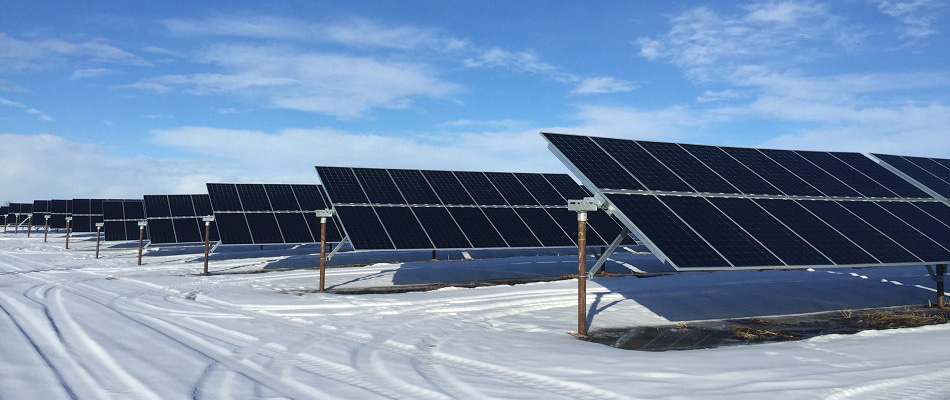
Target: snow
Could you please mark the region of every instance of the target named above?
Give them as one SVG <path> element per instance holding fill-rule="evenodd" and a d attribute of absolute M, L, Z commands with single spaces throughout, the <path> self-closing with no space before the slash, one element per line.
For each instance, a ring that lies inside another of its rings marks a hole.
<path fill-rule="evenodd" d="M 228 273 L 200 277 L 201 264 L 196 253 L 168 248 L 149 250 L 142 266 L 136 265 L 135 248 L 125 245 L 104 248 L 101 259 L 94 259 L 94 242 L 77 235 L 65 251 L 63 238 L 6 234 L 0 240 L 0 399 L 358 398 L 442 399 L 455 398 L 581 398 L 589 399 L 746 398 L 947 398 L 950 394 L 950 345 L 942 343 L 950 331 L 947 325 L 818 337 L 803 341 L 666 352 L 627 351 L 575 339 L 567 333 L 576 328 L 576 280 L 464 289 L 456 288 L 395 294 L 349 295 L 312 293 L 320 272 L 312 269 L 272 269 L 315 264 L 312 248 L 222 251 L 212 260 L 211 270 Z M 702 273 L 643 278 L 601 278 L 588 282 L 592 329 L 654 325 L 714 319 L 925 303 L 934 296 L 933 285 L 923 266 L 879 269 Z M 363 267 L 339 267 L 328 269 L 328 287 L 364 287 L 404 282 L 427 283 L 435 279 L 508 278 L 565 275 L 577 270 L 572 256 L 543 255 L 462 261 L 378 263 Z M 649 256 L 629 253 L 613 257 L 633 267 L 650 266 Z"/>

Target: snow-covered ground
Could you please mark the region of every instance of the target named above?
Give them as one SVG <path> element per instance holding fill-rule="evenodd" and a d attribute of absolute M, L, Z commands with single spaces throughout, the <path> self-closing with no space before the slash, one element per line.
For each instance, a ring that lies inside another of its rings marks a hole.
<path fill-rule="evenodd" d="M 196 255 L 162 249 L 147 254 L 143 266 L 136 265 L 134 247 L 120 245 L 103 251 L 102 259 L 94 259 L 93 242 L 76 237 L 72 250 L 64 250 L 62 237 L 0 235 L 0 399 L 372 398 L 433 399 L 456 398 L 784 398 L 950 398 L 950 344 L 942 344 L 950 325 L 818 337 L 803 341 L 670 352 L 626 351 L 575 339 L 567 333 L 576 328 L 576 282 L 571 280 L 517 285 L 378 295 L 312 294 L 319 278 L 316 270 L 275 270 L 254 274 L 232 272 L 314 264 L 317 257 L 281 256 L 276 252 L 229 257 L 223 248 L 210 268 L 228 273 L 202 277 Z M 588 283 L 592 329 L 748 316 L 923 303 L 934 297 L 933 284 L 922 267 L 849 270 L 706 273 L 656 277 L 598 279 Z M 556 276 L 577 270 L 572 256 L 538 256 L 468 261 L 412 262 L 329 269 L 328 285 L 338 287 L 431 281 L 430 277 L 451 278 L 457 270 L 462 280 L 490 273 L 492 277 Z M 649 256 L 627 255 L 626 265 L 650 264 Z"/>

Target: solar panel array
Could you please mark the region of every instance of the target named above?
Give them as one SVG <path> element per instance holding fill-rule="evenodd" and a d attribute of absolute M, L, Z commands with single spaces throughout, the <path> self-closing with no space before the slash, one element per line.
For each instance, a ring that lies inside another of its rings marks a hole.
<path fill-rule="evenodd" d="M 27 224 L 28 214 L 32 214 L 32 203 L 10 203 L 8 214 L 8 224 L 13 225 L 21 225 L 26 226 Z"/>
<path fill-rule="evenodd" d="M 207 194 L 185 194 L 181 195 L 144 195 L 145 211 L 148 223 L 151 244 L 194 243 L 204 242 L 205 231 L 202 217 L 213 215 L 210 199 Z M 220 240 L 216 223 L 212 222 L 210 228 L 210 241 Z"/>
<path fill-rule="evenodd" d="M 102 202 L 105 241 L 130 241 L 139 239 L 140 229 L 138 225 L 138 221 L 145 220 L 144 205 L 143 200 L 110 200 Z M 148 238 L 148 226 L 142 233 L 144 238 Z"/>
<path fill-rule="evenodd" d="M 38 226 L 43 227 L 46 223 L 45 216 L 49 214 L 50 200 L 34 200 L 32 207 L 32 222 L 31 222 L 34 226 Z"/>
<path fill-rule="evenodd" d="M 71 208 L 72 200 L 57 200 L 50 200 L 49 207 L 49 216 L 50 214 L 49 227 L 52 229 L 66 229 L 66 218 L 71 212 Z"/>
<path fill-rule="evenodd" d="M 946 159 L 877 154 L 871 154 L 885 163 L 885 166 L 916 181 L 920 186 L 931 192 L 935 195 L 945 200 L 950 199 L 950 160 Z"/>
<path fill-rule="evenodd" d="M 74 232 L 96 232 L 95 224 L 103 221 L 102 203 L 105 199 L 73 199 L 71 213 L 72 221 L 69 228 Z"/>
<path fill-rule="evenodd" d="M 9 213 L 10 207 L 8 206 L 0 206 L 0 216 L 2 216 L 3 217 L 5 222 L 3 223 L 7 224 L 9 219 Z"/>
<path fill-rule="evenodd" d="M 220 231 L 221 244 L 315 243 L 320 241 L 320 220 L 315 215 L 315 211 L 329 208 L 319 185 L 281 184 L 242 184 L 208 183 L 207 186 L 215 219 Z M 342 239 L 335 218 L 327 222 L 327 242 L 338 242 Z"/>
<path fill-rule="evenodd" d="M 317 166 L 317 171 L 350 241 L 356 250 L 411 249 L 534 248 L 575 246 L 577 215 L 566 208 L 567 199 L 581 199 L 589 194 L 566 174 L 550 174 L 384 169 Z M 605 245 L 619 234 L 623 228 L 604 213 L 592 213 L 589 223 L 591 227 L 588 243 L 592 246 Z"/>
<path fill-rule="evenodd" d="M 654 253 L 678 269 L 780 268 L 806 266 L 860 266 L 933 264 L 950 262 L 950 207 L 933 199 L 920 189 L 859 153 L 775 150 L 706 146 L 614 139 L 544 133 L 553 152 L 618 211 L 620 219 L 639 236 Z"/>

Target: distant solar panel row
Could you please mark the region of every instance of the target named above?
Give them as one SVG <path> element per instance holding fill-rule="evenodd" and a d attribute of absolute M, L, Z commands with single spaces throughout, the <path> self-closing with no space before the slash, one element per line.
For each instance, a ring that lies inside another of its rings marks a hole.
<path fill-rule="evenodd" d="M 139 239 L 140 229 L 137 222 L 145 219 L 143 200 L 127 200 L 115 201 L 111 200 L 102 202 L 103 212 L 103 219 L 105 235 L 105 241 L 130 241 Z M 143 238 L 148 238 L 148 229 L 147 226 L 142 232 Z"/>
<path fill-rule="evenodd" d="M 550 174 L 384 169 L 317 166 L 317 170 L 351 243 L 356 250 L 403 249 L 534 248 L 575 246 L 576 213 L 566 210 L 567 199 L 578 199 L 590 195 L 567 175 Z M 592 213 L 590 223 L 592 229 L 588 243 L 593 246 L 604 245 L 618 235 L 623 228 L 604 213 Z"/>
<path fill-rule="evenodd" d="M 39 226 L 41 227 L 46 224 L 46 220 L 45 216 L 49 214 L 50 200 L 34 200 L 32 207 L 32 219 L 31 223 L 35 226 Z"/>
<path fill-rule="evenodd" d="M 950 160 L 946 159 L 890 155 L 880 154 L 871 154 L 889 166 L 911 178 L 945 199 L 950 199 Z"/>
<path fill-rule="evenodd" d="M 95 224 L 102 222 L 102 207 L 103 199 L 72 199 L 72 208 L 70 216 L 73 218 L 69 228 L 74 232 L 96 232 Z"/>
<path fill-rule="evenodd" d="M 207 186 L 215 219 L 220 231 L 222 244 L 312 243 L 320 241 L 320 220 L 315 215 L 315 211 L 329 208 L 319 185 L 281 184 L 240 184 L 208 183 Z M 339 242 L 342 238 L 334 218 L 327 223 L 327 237 L 329 242 Z"/>
<path fill-rule="evenodd" d="M 29 219 L 28 215 L 32 213 L 32 203 L 10 203 L 10 204 L 7 216 L 8 216 L 8 225 L 21 225 L 25 226 L 29 223 L 28 219 Z"/>
<path fill-rule="evenodd" d="M 62 229 L 66 228 L 66 218 L 71 212 L 71 208 L 72 200 L 57 200 L 50 200 L 49 207 L 49 216 L 50 214 L 49 227 L 52 229 Z"/>
<path fill-rule="evenodd" d="M 144 195 L 145 211 L 148 223 L 151 244 L 194 243 L 204 242 L 205 227 L 202 217 L 213 215 L 209 196 L 205 194 L 186 194 L 182 195 Z M 210 226 L 210 241 L 219 241 L 219 235 L 216 223 L 212 222 Z"/>
<path fill-rule="evenodd" d="M 549 134 L 544 135 L 563 159 L 593 185 L 600 194 L 620 211 L 625 224 L 640 235 L 653 252 L 667 259 L 678 269 L 775 268 L 813 266 L 912 265 L 950 262 L 950 207 L 925 197 L 925 193 L 868 159 L 861 161 L 852 153 L 826 153 L 773 150 L 723 148 Z M 752 171 L 779 192 L 767 196 L 764 190 L 724 190 L 723 181 L 733 188 L 750 187 L 715 172 L 721 183 L 714 189 L 706 185 L 703 190 L 662 190 L 681 183 L 664 184 L 666 179 L 687 184 L 689 189 L 704 185 L 700 181 L 713 178 L 694 171 L 723 171 L 723 164 L 739 165 L 743 167 L 741 174 L 747 178 Z M 698 164 L 694 154 L 716 152 L 720 154 L 746 154 L 747 158 L 731 158 Z M 619 188 L 604 179 L 592 178 L 610 176 L 608 168 L 614 168 L 613 176 L 628 177 L 639 186 L 628 185 Z M 645 150 L 626 159 L 622 167 L 615 160 L 629 156 L 618 148 Z M 668 165 L 690 165 L 691 173 L 672 173 Z M 758 156 L 760 164 L 750 166 L 754 154 L 767 155 L 768 163 Z M 843 162 L 826 164 L 809 161 L 832 158 Z M 666 156 L 656 156 L 654 149 L 661 149 Z"/>

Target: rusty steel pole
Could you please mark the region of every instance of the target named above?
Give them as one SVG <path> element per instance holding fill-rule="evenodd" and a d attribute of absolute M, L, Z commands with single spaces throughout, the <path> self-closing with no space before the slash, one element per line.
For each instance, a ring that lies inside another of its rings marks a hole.
<path fill-rule="evenodd" d="M 31 237 L 32 225 L 32 219 L 33 221 L 32 215 L 29 215 L 27 216 L 28 220 L 28 224 L 27 237 L 29 238 Z"/>
<path fill-rule="evenodd" d="M 96 231 L 97 237 L 96 246 L 95 259 L 99 259 L 100 245 L 100 237 L 101 227 L 97 226 L 97 233 Z"/>
<path fill-rule="evenodd" d="M 586 266 L 586 234 L 587 212 L 578 212 L 578 309 L 578 327 L 577 334 L 582 337 L 587 337 L 587 320 L 586 289 L 586 281 L 587 277 Z"/>
<path fill-rule="evenodd" d="M 142 265 L 143 242 L 144 238 L 144 226 L 140 225 L 139 224 L 140 230 L 139 238 L 138 257 L 138 265 Z"/>
<path fill-rule="evenodd" d="M 944 278 L 947 271 L 947 264 L 941 264 L 936 266 L 936 274 L 937 304 L 939 308 L 945 308 L 945 289 Z"/>
<path fill-rule="evenodd" d="M 8 217 L 7 215 L 4 215 L 4 234 L 6 234 L 7 233 Z"/>
<path fill-rule="evenodd" d="M 325 290 L 326 257 L 326 217 L 321 217 L 321 239 L 320 262 L 320 283 L 319 288 L 320 292 L 324 292 Z"/>
<path fill-rule="evenodd" d="M 209 259 L 210 237 L 210 221 L 205 221 L 205 241 L 204 254 L 204 258 L 203 275 L 209 275 L 208 269 Z"/>
<path fill-rule="evenodd" d="M 19 214 L 15 215 L 15 234 L 18 234 L 19 218 Z"/>
<path fill-rule="evenodd" d="M 65 248 L 69 250 L 69 242 L 71 230 L 70 228 L 70 224 L 71 220 L 67 218 L 66 223 L 66 244 Z"/>
<path fill-rule="evenodd" d="M 47 214 L 44 219 L 45 219 L 44 226 L 44 242 L 48 242 L 49 219 L 49 215 Z"/>

